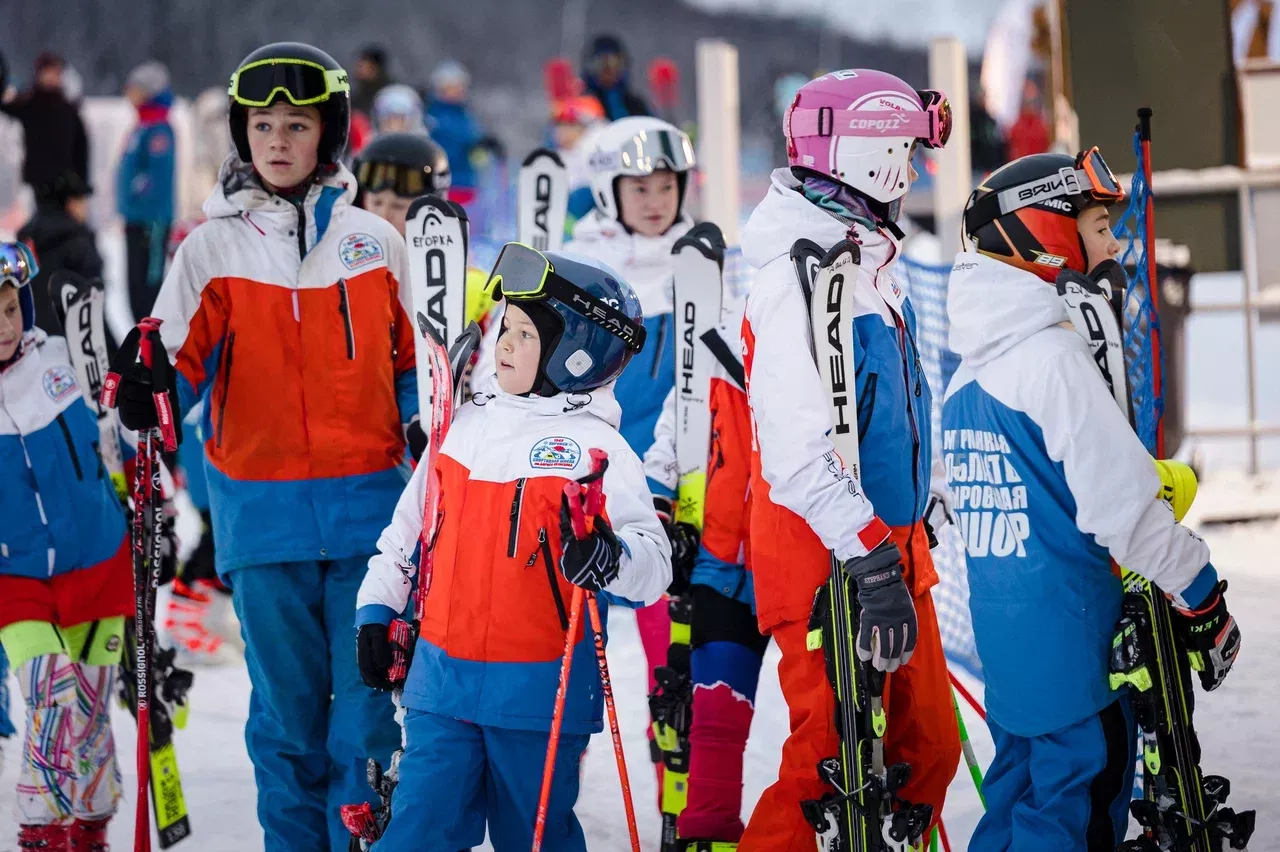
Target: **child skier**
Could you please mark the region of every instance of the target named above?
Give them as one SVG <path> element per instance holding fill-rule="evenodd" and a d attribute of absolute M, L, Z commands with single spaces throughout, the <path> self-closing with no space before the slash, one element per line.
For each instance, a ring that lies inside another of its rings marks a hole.
<path fill-rule="evenodd" d="M 958 763 L 960 746 L 937 621 L 929 591 L 936 582 L 923 515 L 930 494 L 930 392 L 916 352 L 914 311 L 890 272 L 902 236 L 894 221 L 914 175 L 910 160 L 917 143 L 940 148 L 951 131 L 949 107 L 938 92 L 919 92 L 891 74 L 861 69 L 834 72 L 801 86 L 784 120 L 790 168 L 775 170 L 770 191 L 751 216 L 741 240 L 748 261 L 760 271 L 748 299 L 743 329 L 745 364 L 756 441 L 752 459 L 750 543 L 759 627 L 776 639 L 782 653 L 778 674 L 793 719 L 777 781 L 761 797 L 740 844 L 745 849 L 812 850 L 815 830 L 802 813 L 801 803 L 831 792 L 814 768 L 819 760 L 839 754 L 832 693 L 822 649 L 810 650 L 806 643 L 815 591 L 829 580 L 831 550 L 857 585 L 863 631 L 879 634 L 879 665 L 888 671 L 886 762 L 911 764 L 911 782 L 899 792 L 907 801 L 932 805 L 937 816 Z M 831 424 L 826 398 L 809 346 L 810 317 L 789 251 L 797 238 L 811 239 L 825 250 L 848 237 L 860 244 L 853 329 L 862 482 L 844 472 L 828 435 Z"/>
<path fill-rule="evenodd" d="M 38 270 L 34 257 L 23 244 L 0 242 L 0 462 L 0 616 L 0 643 L 14 668 L 26 706 L 26 730 L 16 797 L 19 849 L 89 852 L 106 852 L 106 830 L 122 792 L 109 715 L 116 668 L 120 660 L 125 616 L 133 612 L 132 567 L 123 509 L 96 451 L 100 435 L 96 419 L 80 394 L 64 337 L 49 337 L 37 328 L 30 282 Z"/>
<path fill-rule="evenodd" d="M 741 838 L 744 828 L 741 816 L 743 757 L 750 729 L 760 668 L 769 639 L 760 633 L 756 620 L 747 526 L 750 510 L 751 415 L 745 391 L 722 370 L 712 374 L 709 396 L 711 435 L 702 533 L 690 524 L 673 523 L 678 478 L 675 392 L 669 394 L 644 463 L 651 490 L 673 547 L 673 565 L 685 553 L 692 564 L 689 578 L 692 607 L 690 661 L 692 684 L 692 721 L 689 734 L 687 802 L 678 819 L 678 834 L 684 849 L 726 851 Z M 719 332 L 732 353 L 737 351 L 747 285 L 743 269 L 726 279 L 726 303 Z M 737 264 L 726 263 L 726 271 L 737 270 Z M 742 258 L 736 251 L 726 260 Z"/>
<path fill-rule="evenodd" d="M 423 133 L 396 132 L 379 135 L 363 149 L 353 163 L 353 170 L 359 186 L 357 205 L 385 219 L 403 236 L 407 211 L 413 199 L 426 194 L 444 196 L 451 183 L 449 161 L 443 149 Z"/>
<path fill-rule="evenodd" d="M 635 359 L 617 382 L 615 391 L 622 410 L 621 433 L 638 456 L 643 456 L 653 441 L 655 427 L 667 395 L 675 387 L 675 350 L 672 344 L 672 247 L 694 224 L 683 208 L 695 157 L 689 137 L 669 123 L 650 117 L 629 117 L 613 122 L 600 131 L 588 159 L 596 209 L 578 221 L 566 250 L 595 258 L 618 270 L 634 288 L 642 309 L 648 344 L 645 357 Z M 654 692 L 654 668 L 666 664 L 671 635 L 668 603 L 664 601 L 636 612 L 648 671 L 647 694 Z"/>
<path fill-rule="evenodd" d="M 390 701 L 362 684 L 347 641 L 355 596 L 377 536 L 407 480 L 404 427 L 418 412 L 404 241 L 387 222 L 353 205 L 357 181 L 339 162 L 348 137 L 348 76 L 328 54 L 308 45 L 280 42 L 249 53 L 231 78 L 229 124 L 236 150 L 223 165 L 218 185 L 204 207 L 208 219 L 183 241 L 154 308 L 169 355 L 176 362 L 178 402 L 184 414 L 199 398 L 207 401 L 203 425 L 218 574 L 231 586 L 253 689 L 245 738 L 258 782 L 258 815 L 269 849 L 343 852 L 349 844 L 336 804 L 371 798 L 365 770 L 369 756 L 386 761 L 400 740 Z M 120 418 L 130 429 L 152 426 L 156 415 L 149 387 L 126 380 L 119 391 Z"/>
<path fill-rule="evenodd" d="M 507 301 L 496 351 L 497 371 L 459 411 L 434 463 L 442 495 L 442 519 L 434 541 L 434 567 L 418 642 L 403 694 L 407 743 L 389 826 L 375 849 L 449 852 L 482 844 L 487 829 L 495 849 L 530 847 L 573 585 L 643 603 L 657 600 L 670 581 L 670 550 L 653 508 L 639 460 L 617 431 L 620 413 L 611 385 L 645 341 L 639 302 L 629 287 L 605 265 L 512 243 L 502 249 L 490 283 Z M 415 570 L 411 559 L 422 532 L 428 464 L 418 466 L 382 536 L 357 600 L 358 656 L 365 683 L 386 689 L 391 658 L 386 625 L 406 607 Z M 580 759 L 591 733 L 601 730 L 601 692 L 594 672 L 592 642 L 589 637 L 576 642 L 545 836 L 547 849 L 585 850 L 584 836 L 573 810 L 578 792 Z M 589 473 L 591 448 L 606 450 L 610 458 L 603 482 L 607 508 L 587 540 L 573 539 L 562 488 Z"/>
<path fill-rule="evenodd" d="M 1109 227 L 1107 206 L 1125 195 L 1095 148 L 1078 156 L 1041 154 L 1021 158 L 996 171 L 974 192 L 965 211 L 964 228 L 971 250 L 958 254 L 949 282 L 950 347 L 963 359 L 947 390 L 942 421 L 945 462 L 959 528 L 965 534 L 973 628 L 985 676 L 988 722 L 997 752 L 983 784 L 987 809 L 970 842 L 972 850 L 1042 849 L 1113 850 L 1125 835 L 1134 768 L 1135 726 L 1126 693 L 1113 693 L 1107 677 L 1113 632 L 1121 613 L 1122 587 L 1111 560 L 1145 576 L 1173 595 L 1187 647 L 1200 652 L 1209 665 L 1201 677 L 1215 687 L 1231 667 L 1240 640 L 1203 540 L 1175 521 L 1167 504 L 1155 498 L 1161 486 L 1152 460 L 1118 408 L 1084 340 L 1074 331 L 1053 283 L 1063 268 L 1086 274 L 1117 255 L 1119 247 Z"/>

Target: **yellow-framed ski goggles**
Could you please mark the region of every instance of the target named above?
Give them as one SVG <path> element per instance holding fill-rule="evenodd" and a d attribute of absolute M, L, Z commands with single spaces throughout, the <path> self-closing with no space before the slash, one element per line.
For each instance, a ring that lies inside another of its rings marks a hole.
<path fill-rule="evenodd" d="M 230 78 L 228 94 L 236 103 L 248 107 L 269 107 L 280 93 L 294 106 L 305 106 L 323 102 L 333 95 L 350 91 L 348 75 L 344 69 L 327 69 L 317 63 L 301 59 L 273 58 L 251 63 L 235 71 Z"/>
<path fill-rule="evenodd" d="M 543 253 L 523 243 L 509 242 L 502 249 L 494 265 L 484 289 L 493 299 L 508 298 L 515 302 L 553 299 L 620 338 L 626 346 L 636 352 L 642 350 L 646 336 L 646 328 L 613 306 L 608 304 L 556 273 L 553 262 Z"/>

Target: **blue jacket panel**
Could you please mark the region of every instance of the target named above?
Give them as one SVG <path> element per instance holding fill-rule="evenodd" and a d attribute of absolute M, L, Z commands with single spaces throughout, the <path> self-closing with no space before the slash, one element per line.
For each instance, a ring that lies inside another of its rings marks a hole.
<path fill-rule="evenodd" d="M 100 434 L 96 419 L 83 400 L 68 358 L 64 337 L 47 338 L 38 330 L 28 333 L 21 356 L 0 374 L 0 483 L 0 574 L 43 578 L 93 566 L 113 556 L 119 548 L 126 532 L 123 512 L 97 451 Z"/>
<path fill-rule="evenodd" d="M 671 344 L 672 314 L 667 313 L 645 318 L 646 337 L 644 349 L 633 358 L 616 381 L 614 393 L 622 408 L 622 419 L 619 431 L 640 458 L 653 442 L 654 431 L 667 394 L 675 385 L 675 347 Z"/>
<path fill-rule="evenodd" d="M 125 221 L 131 223 L 168 223 L 174 219 L 175 191 L 175 142 L 173 130 L 166 117 L 151 121 L 143 120 L 132 132 L 118 167 L 116 185 L 118 211 Z"/>
<path fill-rule="evenodd" d="M 470 110 L 465 104 L 448 103 L 434 100 L 427 108 L 431 137 L 445 150 L 448 157 L 453 185 L 461 187 L 476 187 L 477 177 L 470 159 L 471 150 L 483 137 L 483 131 Z"/>

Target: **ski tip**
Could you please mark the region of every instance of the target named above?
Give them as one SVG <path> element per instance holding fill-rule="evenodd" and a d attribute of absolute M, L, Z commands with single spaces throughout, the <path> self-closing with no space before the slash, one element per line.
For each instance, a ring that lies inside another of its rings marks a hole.
<path fill-rule="evenodd" d="M 826 252 L 820 264 L 821 268 L 830 268 L 842 262 L 842 258 L 848 255 L 852 263 L 858 266 L 861 262 L 860 246 L 851 239 L 843 239 Z"/>
<path fill-rule="evenodd" d="M 1101 294 L 1104 290 L 1092 278 L 1077 271 L 1069 269 L 1064 269 L 1057 276 L 1055 280 L 1055 286 L 1059 296 L 1063 296 L 1074 290 L 1082 290 L 1087 293 L 1094 294 Z"/>
<path fill-rule="evenodd" d="M 825 251 L 815 242 L 806 238 L 801 238 L 794 242 L 790 252 L 790 256 L 794 262 L 812 257 L 820 259 L 825 255 Z"/>
<path fill-rule="evenodd" d="M 564 163 L 560 156 L 553 150 L 543 147 L 539 147 L 530 152 L 524 159 L 521 164 L 521 168 L 526 168 L 541 158 L 549 158 L 557 167 L 564 168 Z"/>
<path fill-rule="evenodd" d="M 423 337 L 430 340 L 443 348 L 447 347 L 438 330 L 427 318 L 422 312 L 417 312 L 415 318 L 420 331 Z"/>
<path fill-rule="evenodd" d="M 457 218 L 457 213 L 451 204 L 447 200 L 434 195 L 423 195 L 415 199 L 410 205 L 406 214 L 406 221 L 413 221 L 425 207 L 431 209 L 423 215 L 430 215 L 431 211 L 450 217 Z"/>
<path fill-rule="evenodd" d="M 693 247 L 709 260 L 714 260 L 722 269 L 726 250 L 726 244 L 721 229 L 712 222 L 702 222 L 695 225 L 673 245 L 672 255 L 679 254 L 685 247 Z"/>
<path fill-rule="evenodd" d="M 463 222 L 469 222 L 469 217 L 463 205 L 455 201 L 446 199 L 446 202 L 454 212 L 455 216 Z"/>

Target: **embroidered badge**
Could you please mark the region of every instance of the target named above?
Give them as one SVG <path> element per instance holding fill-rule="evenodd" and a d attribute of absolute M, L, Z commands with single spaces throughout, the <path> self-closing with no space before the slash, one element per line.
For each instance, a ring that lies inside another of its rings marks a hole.
<path fill-rule="evenodd" d="M 349 269 L 353 270 L 381 260 L 384 256 L 382 247 L 377 240 L 366 234 L 357 233 L 347 236 L 341 243 L 339 249 L 341 262 Z"/>
<path fill-rule="evenodd" d="M 73 371 L 68 367 L 58 365 L 47 370 L 43 377 L 43 386 L 48 396 L 55 402 L 62 402 L 77 391 L 77 382 Z"/>
<path fill-rule="evenodd" d="M 535 469 L 545 469 L 568 470 L 574 468 L 581 457 L 581 449 L 577 442 L 569 438 L 556 436 L 542 439 L 533 446 L 530 455 L 530 466 Z"/>

